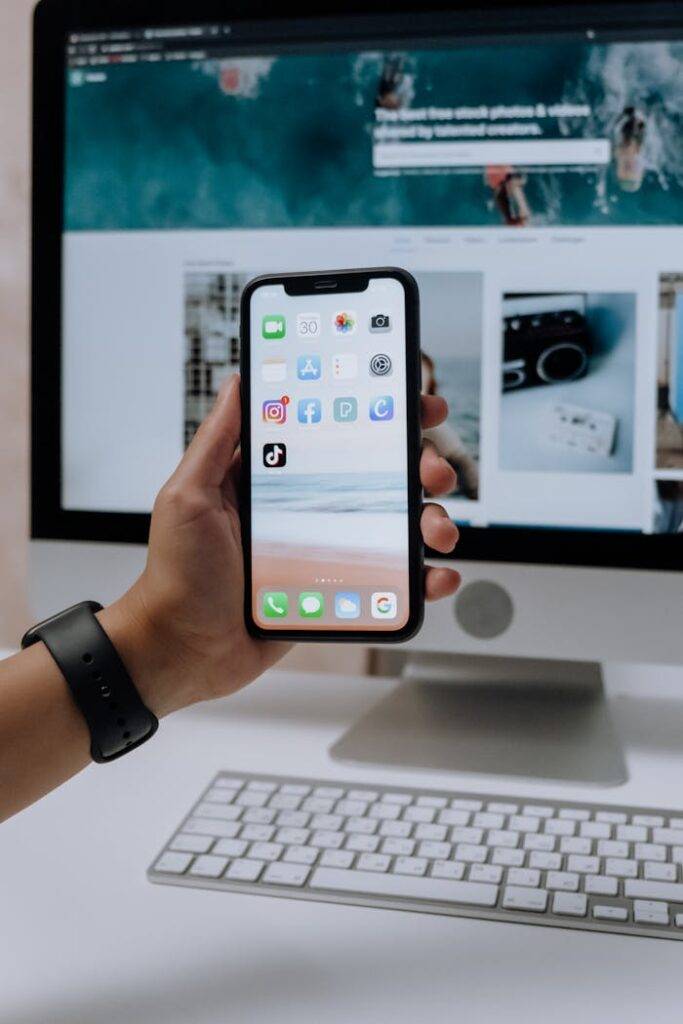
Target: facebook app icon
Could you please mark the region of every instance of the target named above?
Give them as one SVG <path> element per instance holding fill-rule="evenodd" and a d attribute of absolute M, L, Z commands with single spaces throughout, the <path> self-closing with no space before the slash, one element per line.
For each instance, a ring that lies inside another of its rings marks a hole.
<path fill-rule="evenodd" d="M 373 421 L 383 421 L 393 419 L 394 413 L 394 401 L 392 396 L 380 396 L 371 400 L 370 405 L 370 419 Z"/>
<path fill-rule="evenodd" d="M 298 407 L 298 419 L 299 423 L 310 425 L 310 424 L 320 423 L 322 414 L 321 409 L 321 403 L 319 399 L 311 398 L 299 400 Z"/>

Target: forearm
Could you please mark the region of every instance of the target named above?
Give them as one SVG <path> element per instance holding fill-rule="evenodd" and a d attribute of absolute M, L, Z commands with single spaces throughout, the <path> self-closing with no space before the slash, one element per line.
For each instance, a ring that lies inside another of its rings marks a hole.
<path fill-rule="evenodd" d="M 85 721 L 60 670 L 43 643 L 38 643 L 0 663 L 0 822 L 61 785 L 90 762 L 90 735 Z M 99 613 L 98 618 L 120 655 L 144 702 L 159 718 L 191 700 L 178 685 L 164 646 L 154 642 L 145 623 L 133 611 L 134 602 L 126 597 Z"/>

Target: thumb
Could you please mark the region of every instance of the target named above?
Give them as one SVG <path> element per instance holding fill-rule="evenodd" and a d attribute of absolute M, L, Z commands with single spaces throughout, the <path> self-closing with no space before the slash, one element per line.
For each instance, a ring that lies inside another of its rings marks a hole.
<path fill-rule="evenodd" d="M 240 383 L 239 374 L 234 374 L 223 383 L 213 409 L 199 427 L 175 474 L 185 483 L 203 487 L 220 487 L 231 465 L 240 438 L 241 418 Z"/>

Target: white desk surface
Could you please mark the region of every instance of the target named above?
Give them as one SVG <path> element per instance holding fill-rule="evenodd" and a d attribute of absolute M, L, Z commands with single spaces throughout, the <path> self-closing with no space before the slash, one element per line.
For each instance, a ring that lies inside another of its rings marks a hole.
<path fill-rule="evenodd" d="M 631 782 L 611 790 L 485 777 L 351 767 L 331 761 L 327 748 L 355 718 L 393 685 L 391 681 L 273 674 L 236 697 L 181 713 L 163 722 L 155 741 L 109 767 L 90 767 L 68 785 L 2 826 L 0 845 L 0 1021 L 15 1024 L 302 1024 L 412 1022 L 483 1024 L 492 1021 L 652 1024 L 680 1018 L 683 943 L 150 885 L 144 871 L 200 791 L 218 769 L 273 772 L 522 795 L 683 807 L 683 675 L 660 669 L 636 672 L 613 668 L 607 678 L 632 690 L 612 702 L 629 760 Z M 637 697 L 639 687 L 669 680 L 655 701 Z"/>

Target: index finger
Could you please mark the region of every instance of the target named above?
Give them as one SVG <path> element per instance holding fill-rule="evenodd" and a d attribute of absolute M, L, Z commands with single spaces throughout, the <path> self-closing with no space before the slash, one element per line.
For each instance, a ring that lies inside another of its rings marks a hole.
<path fill-rule="evenodd" d="M 437 426 L 445 421 L 448 415 L 448 404 L 442 396 L 434 395 L 421 395 L 421 424 L 423 429 L 429 429 Z"/>

